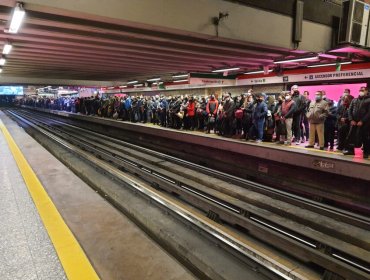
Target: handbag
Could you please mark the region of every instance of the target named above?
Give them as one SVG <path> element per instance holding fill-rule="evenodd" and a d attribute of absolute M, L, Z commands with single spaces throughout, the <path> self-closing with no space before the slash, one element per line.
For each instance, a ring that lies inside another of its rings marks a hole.
<path fill-rule="evenodd" d="M 184 115 L 184 112 L 181 112 L 181 111 L 176 114 L 180 119 L 183 119 Z"/>
<path fill-rule="evenodd" d="M 239 109 L 237 110 L 236 110 L 235 114 L 235 118 L 238 119 L 242 119 L 243 117 L 243 110 Z"/>
<path fill-rule="evenodd" d="M 214 122 L 215 124 L 215 117 L 213 116 L 212 115 L 209 119 L 209 123 L 213 124 Z"/>
<path fill-rule="evenodd" d="M 113 115 L 113 119 L 117 120 L 119 115 L 117 111 L 115 111 L 115 113 Z"/>

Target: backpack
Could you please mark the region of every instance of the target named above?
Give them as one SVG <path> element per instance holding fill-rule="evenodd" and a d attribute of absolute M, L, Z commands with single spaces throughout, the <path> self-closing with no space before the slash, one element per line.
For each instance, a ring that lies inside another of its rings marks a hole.
<path fill-rule="evenodd" d="M 238 119 L 242 119 L 243 117 L 243 110 L 239 109 L 237 109 L 235 113 L 235 118 Z"/>

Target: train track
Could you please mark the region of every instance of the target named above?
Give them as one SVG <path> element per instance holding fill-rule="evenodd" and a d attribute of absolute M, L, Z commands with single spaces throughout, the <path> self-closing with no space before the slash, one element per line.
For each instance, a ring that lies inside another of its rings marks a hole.
<path fill-rule="evenodd" d="M 223 221 L 241 226 L 257 236 L 268 239 L 270 244 L 281 249 L 289 248 L 290 253 L 298 258 L 303 255 L 305 260 L 315 263 L 329 271 L 334 271 L 347 279 L 369 279 L 370 271 L 365 252 L 355 255 L 359 248 L 351 244 L 345 246 L 351 253 L 343 251 L 343 247 L 325 243 L 325 238 L 314 238 L 310 234 L 316 231 L 308 231 L 308 235 L 303 234 L 306 227 L 294 222 L 291 227 L 283 226 L 288 224 L 280 217 L 271 213 L 267 215 L 261 215 L 272 208 L 260 210 L 257 206 L 252 207 L 240 199 L 231 196 L 232 192 L 203 186 L 191 177 L 184 177 L 172 172 L 173 168 L 158 168 L 158 164 L 165 162 L 172 163 L 200 174 L 211 175 L 217 179 L 238 186 L 243 189 L 250 190 L 296 205 L 325 214 L 330 217 L 369 230 L 369 222 L 367 218 L 292 195 L 261 185 L 179 159 L 125 142 L 105 136 L 53 119 L 47 118 L 39 114 L 30 113 L 26 111 L 8 111 L 13 117 L 41 131 L 49 136 L 79 147 L 123 170 L 127 171 L 168 192 L 180 195 L 182 199 L 206 212 L 214 214 Z M 132 156 L 136 153 L 146 154 L 150 158 L 149 162 Z M 356 240 L 351 240 L 355 245 L 359 245 Z M 297 230 L 301 226 L 304 230 Z"/>

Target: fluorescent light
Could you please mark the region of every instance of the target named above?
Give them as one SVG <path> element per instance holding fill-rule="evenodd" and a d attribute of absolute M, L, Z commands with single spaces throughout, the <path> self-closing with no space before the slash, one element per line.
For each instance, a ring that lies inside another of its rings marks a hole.
<path fill-rule="evenodd" d="M 5 65 L 6 61 L 6 59 L 5 58 L 1 58 L 0 61 L 0 65 Z"/>
<path fill-rule="evenodd" d="M 136 81 L 130 81 L 126 84 L 135 84 L 139 82 L 135 80 Z"/>
<path fill-rule="evenodd" d="M 144 86 L 144 84 L 136 84 L 133 86 L 138 87 Z"/>
<path fill-rule="evenodd" d="M 335 66 L 338 64 L 336 63 L 326 63 L 322 64 L 320 64 L 308 65 L 307 67 L 311 68 L 318 67 L 331 66 Z M 348 62 L 339 62 L 339 64 L 344 65 L 353 63 L 350 61 L 346 61 Z"/>
<path fill-rule="evenodd" d="M 127 88 L 127 86 L 119 86 L 119 88 Z"/>
<path fill-rule="evenodd" d="M 10 43 L 6 43 L 4 46 L 2 54 L 6 55 L 9 54 L 12 48 L 12 45 Z"/>
<path fill-rule="evenodd" d="M 221 69 L 211 71 L 214 73 L 226 72 L 231 71 L 235 71 L 241 69 L 237 67 L 233 68 L 231 68 Z"/>
<path fill-rule="evenodd" d="M 153 78 L 151 79 L 146 80 L 149 82 L 162 80 L 160 79 L 162 78 Z"/>
<path fill-rule="evenodd" d="M 319 58 L 318 56 L 314 56 L 310 57 L 307 57 L 295 58 L 283 60 L 278 61 L 274 61 L 275 64 L 281 64 L 286 63 L 297 62 L 311 60 L 315 60 Z"/>
<path fill-rule="evenodd" d="M 259 71 L 254 71 L 243 73 L 248 75 L 251 74 L 260 74 L 265 73 L 264 70 L 257 70 Z M 274 70 L 269 69 L 271 70 L 268 70 L 268 73 L 270 73 Z"/>
<path fill-rule="evenodd" d="M 174 83 L 187 82 L 188 82 L 188 79 L 184 79 L 182 80 L 177 80 L 173 81 Z"/>
<path fill-rule="evenodd" d="M 176 78 L 181 78 L 188 77 L 189 74 L 180 74 L 178 75 L 174 75 L 171 77 L 175 79 Z"/>
<path fill-rule="evenodd" d="M 110 90 L 116 88 L 114 87 L 107 87 L 109 88 L 106 88 Z"/>
<path fill-rule="evenodd" d="M 17 3 L 16 7 L 15 7 L 11 21 L 10 27 L 8 31 L 10 33 L 17 33 L 22 23 L 23 19 L 25 15 L 25 12 L 22 6 L 22 4 L 18 3 Z"/>

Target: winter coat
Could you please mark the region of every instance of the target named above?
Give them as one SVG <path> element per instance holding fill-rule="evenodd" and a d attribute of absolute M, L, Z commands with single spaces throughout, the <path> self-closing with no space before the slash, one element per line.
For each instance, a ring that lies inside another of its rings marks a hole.
<path fill-rule="evenodd" d="M 235 104 L 233 100 L 231 98 L 229 101 L 225 101 L 223 108 L 224 112 L 225 112 L 225 116 L 228 118 L 232 118 L 234 116 Z"/>
<path fill-rule="evenodd" d="M 195 116 L 195 102 L 193 101 L 189 101 L 187 108 L 187 116 L 191 117 Z"/>
<path fill-rule="evenodd" d="M 294 115 L 298 115 L 305 111 L 306 107 L 306 100 L 304 96 L 300 94 L 295 93 L 294 95 L 293 93 L 292 99 L 295 103 L 296 111 L 295 109 Z"/>
<path fill-rule="evenodd" d="M 324 123 L 326 118 L 328 115 L 329 111 L 328 104 L 325 100 L 320 100 L 322 101 L 312 101 L 310 105 L 309 109 L 306 115 L 309 122 L 313 124 L 317 124 Z"/>
<path fill-rule="evenodd" d="M 369 96 L 360 97 L 353 99 L 353 100 L 350 105 L 349 109 L 348 114 L 349 121 L 353 121 L 352 120 L 357 122 L 361 121 L 365 124 L 370 125 L 370 96 L 368 95 Z"/>
<path fill-rule="evenodd" d="M 257 102 L 254 107 L 253 114 L 253 120 L 256 121 L 263 120 L 267 116 L 268 110 L 267 105 L 266 103 L 262 101 L 263 102 Z"/>
<path fill-rule="evenodd" d="M 210 99 L 207 104 L 206 109 L 207 113 L 210 114 L 215 115 L 217 114 L 218 106 L 218 101 L 216 99 L 212 100 Z"/>
<path fill-rule="evenodd" d="M 283 103 L 281 105 L 281 116 L 285 118 L 286 119 L 293 118 L 293 116 L 297 109 L 296 103 L 292 100 L 288 101 L 283 101 Z"/>

